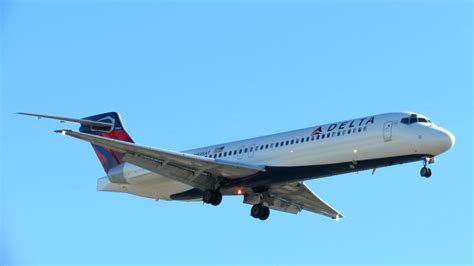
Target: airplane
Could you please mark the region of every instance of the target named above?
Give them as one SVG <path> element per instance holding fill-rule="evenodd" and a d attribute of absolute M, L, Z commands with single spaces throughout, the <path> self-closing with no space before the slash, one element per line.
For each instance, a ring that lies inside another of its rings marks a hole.
<path fill-rule="evenodd" d="M 200 201 L 216 206 L 220 204 L 223 196 L 243 195 L 243 202 L 252 205 L 250 213 L 255 219 L 266 220 L 270 214 L 270 209 L 295 214 L 303 210 L 323 215 L 335 219 L 342 218 L 342 214 L 321 199 L 305 185 L 303 181 L 319 178 L 372 169 L 373 173 L 378 168 L 418 161 L 424 163 L 419 174 L 427 178 L 431 176 L 431 169 L 426 166 L 433 163 L 436 156 L 452 148 L 455 142 L 455 137 L 451 132 L 435 124 L 428 117 L 412 112 L 395 112 L 369 116 L 275 134 L 215 145 L 184 151 L 175 151 L 156 148 L 136 144 L 125 130 L 120 115 L 114 111 L 78 119 L 30 113 L 17 113 L 22 115 L 79 123 L 79 132 L 68 129 L 55 130 L 57 133 L 90 142 L 107 175 L 97 180 L 97 191 L 120 192 L 160 200 Z"/>

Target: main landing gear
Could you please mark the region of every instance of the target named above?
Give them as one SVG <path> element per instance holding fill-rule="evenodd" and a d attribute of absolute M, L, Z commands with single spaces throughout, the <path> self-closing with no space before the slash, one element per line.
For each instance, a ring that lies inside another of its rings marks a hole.
<path fill-rule="evenodd" d="M 266 220 L 269 216 L 270 215 L 270 211 L 268 207 L 263 205 L 264 204 L 259 203 L 252 206 L 251 211 L 251 216 L 258 219 L 262 220 Z"/>
<path fill-rule="evenodd" d="M 220 204 L 222 200 L 222 195 L 219 191 L 213 190 L 208 190 L 204 192 L 203 197 L 203 202 L 211 205 L 216 206 Z"/>
<path fill-rule="evenodd" d="M 259 195 L 260 200 L 256 200 L 251 203 L 258 203 L 253 205 L 250 212 L 251 216 L 257 219 L 264 220 L 268 219 L 270 214 L 270 210 L 269 207 L 264 205 L 264 200 L 262 195 Z M 210 205 L 216 206 L 220 204 L 222 200 L 222 195 L 218 190 L 214 190 L 210 189 L 204 192 L 202 198 L 203 202 L 207 204 L 212 204 Z M 251 202 L 247 202 L 244 200 L 245 203 L 249 203 Z"/>
<path fill-rule="evenodd" d="M 427 167 L 427 164 L 430 162 L 432 162 L 433 158 L 425 157 L 423 160 L 423 166 L 420 171 L 420 175 L 426 178 L 427 178 L 431 177 L 432 173 L 430 168 Z"/>

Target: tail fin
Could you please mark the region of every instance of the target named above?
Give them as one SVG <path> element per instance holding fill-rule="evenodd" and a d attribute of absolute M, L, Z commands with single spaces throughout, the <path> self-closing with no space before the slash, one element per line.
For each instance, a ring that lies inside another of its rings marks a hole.
<path fill-rule="evenodd" d="M 133 141 L 129 135 L 124 128 L 119 114 L 115 112 L 110 112 L 83 118 L 84 120 L 88 120 L 113 124 L 113 128 L 101 127 L 96 127 L 92 125 L 86 125 L 82 124 L 79 130 L 81 132 L 97 135 L 109 138 L 133 143 Z M 92 144 L 93 148 L 101 163 L 106 173 L 112 168 L 124 162 L 122 160 L 124 154 L 119 152 L 114 151 L 99 145 Z"/>

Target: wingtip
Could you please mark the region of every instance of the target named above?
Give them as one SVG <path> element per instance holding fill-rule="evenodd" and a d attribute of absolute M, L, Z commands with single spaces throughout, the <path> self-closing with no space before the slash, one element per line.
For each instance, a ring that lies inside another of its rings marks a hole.
<path fill-rule="evenodd" d="M 59 134 L 62 135 L 66 135 L 68 131 L 72 131 L 70 130 L 62 129 L 60 130 L 55 130 L 54 132 Z"/>

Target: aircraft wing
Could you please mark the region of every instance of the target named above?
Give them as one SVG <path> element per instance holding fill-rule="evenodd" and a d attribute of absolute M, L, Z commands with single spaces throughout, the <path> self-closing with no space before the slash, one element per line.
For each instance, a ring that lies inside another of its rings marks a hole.
<path fill-rule="evenodd" d="M 277 210 L 292 213 L 296 213 L 302 210 L 304 210 L 320 214 L 334 219 L 338 219 L 344 216 L 321 199 L 315 194 L 302 182 L 293 182 L 295 183 L 290 183 L 279 186 L 274 186 L 270 187 L 270 193 L 274 199 L 274 205 L 268 207 Z"/>
<path fill-rule="evenodd" d="M 218 178 L 226 178 L 233 179 L 251 175 L 265 171 L 265 166 L 260 166 L 250 165 L 211 158 L 204 157 L 186 153 L 154 148 L 139 145 L 132 143 L 99 136 L 70 130 L 57 130 L 56 132 L 61 134 L 70 136 L 95 144 L 100 145 L 125 154 L 123 160 L 148 170 L 202 190 L 208 189 L 218 182 Z"/>

